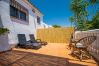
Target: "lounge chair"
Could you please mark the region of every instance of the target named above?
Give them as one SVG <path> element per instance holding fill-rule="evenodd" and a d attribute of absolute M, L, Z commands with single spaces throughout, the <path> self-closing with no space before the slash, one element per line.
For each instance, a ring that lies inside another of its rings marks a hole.
<path fill-rule="evenodd" d="M 34 35 L 32 34 L 28 35 L 30 36 L 30 40 L 33 44 L 33 42 L 37 42 L 41 44 L 42 45 L 47 45 L 47 42 L 43 41 L 40 40 L 42 39 L 35 39 Z"/>
<path fill-rule="evenodd" d="M 73 48 L 72 54 L 76 56 L 80 59 L 81 62 L 84 57 L 88 58 L 92 58 L 91 54 L 89 53 L 88 48 L 96 39 L 98 37 L 94 36 L 89 36 L 82 38 L 75 42 L 75 44 Z"/>
<path fill-rule="evenodd" d="M 32 43 L 28 41 L 26 41 L 26 39 L 25 34 L 18 34 L 18 39 L 19 43 L 18 46 L 24 48 L 33 48 L 38 49 L 42 46 L 40 44 L 36 42 Z"/>

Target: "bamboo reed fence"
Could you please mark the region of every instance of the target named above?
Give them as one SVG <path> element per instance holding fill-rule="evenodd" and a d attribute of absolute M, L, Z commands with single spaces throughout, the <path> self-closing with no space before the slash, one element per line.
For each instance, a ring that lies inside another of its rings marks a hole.
<path fill-rule="evenodd" d="M 70 27 L 66 27 L 68 28 L 52 28 L 42 29 L 38 29 L 37 32 L 37 38 L 43 40 L 43 41 L 47 41 L 49 43 L 68 43 L 70 39 L 71 33 L 73 32 L 74 28 Z"/>

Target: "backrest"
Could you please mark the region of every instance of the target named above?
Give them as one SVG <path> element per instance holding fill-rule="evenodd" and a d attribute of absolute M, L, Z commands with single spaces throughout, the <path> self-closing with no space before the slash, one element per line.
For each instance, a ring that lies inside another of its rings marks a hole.
<path fill-rule="evenodd" d="M 70 41 L 69 44 L 70 44 L 75 41 L 74 34 L 76 32 L 73 32 L 70 37 Z"/>
<path fill-rule="evenodd" d="M 20 45 L 26 44 L 27 43 L 26 39 L 25 34 L 18 34 L 17 37 L 18 35 L 18 40 Z"/>
<path fill-rule="evenodd" d="M 34 42 L 36 41 L 34 35 L 35 34 L 30 34 L 29 37 L 30 35 L 30 39 L 33 43 Z"/>
<path fill-rule="evenodd" d="M 84 46 L 88 47 L 90 45 L 95 41 L 97 37 L 95 36 L 86 36 L 88 37 L 81 38 L 78 42 L 83 44 Z"/>

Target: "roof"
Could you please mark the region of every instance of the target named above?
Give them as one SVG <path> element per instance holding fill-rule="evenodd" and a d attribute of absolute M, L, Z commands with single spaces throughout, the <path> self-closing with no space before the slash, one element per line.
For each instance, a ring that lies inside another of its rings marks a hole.
<path fill-rule="evenodd" d="M 37 10 L 35 11 L 39 11 L 37 12 L 42 15 L 43 17 L 43 15 L 39 9 L 30 1 L 32 0 L 23 0 L 24 2 L 28 4 L 31 8 Z"/>

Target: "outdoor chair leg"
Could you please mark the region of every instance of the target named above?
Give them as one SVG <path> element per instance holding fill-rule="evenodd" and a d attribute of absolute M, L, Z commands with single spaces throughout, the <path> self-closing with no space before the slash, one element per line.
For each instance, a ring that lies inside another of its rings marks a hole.
<path fill-rule="evenodd" d="M 71 51 L 72 49 L 72 53 L 74 53 L 74 51 L 78 50 L 73 46 L 72 45 Z"/>
<path fill-rule="evenodd" d="M 80 57 L 79 58 L 81 62 L 83 58 L 83 54 L 81 49 L 80 51 Z"/>
<path fill-rule="evenodd" d="M 72 47 L 70 43 L 68 46 L 68 50 L 69 48 L 71 51 L 71 47 Z"/>
<path fill-rule="evenodd" d="M 88 54 L 89 59 L 93 59 L 92 55 L 87 51 L 87 56 Z"/>

